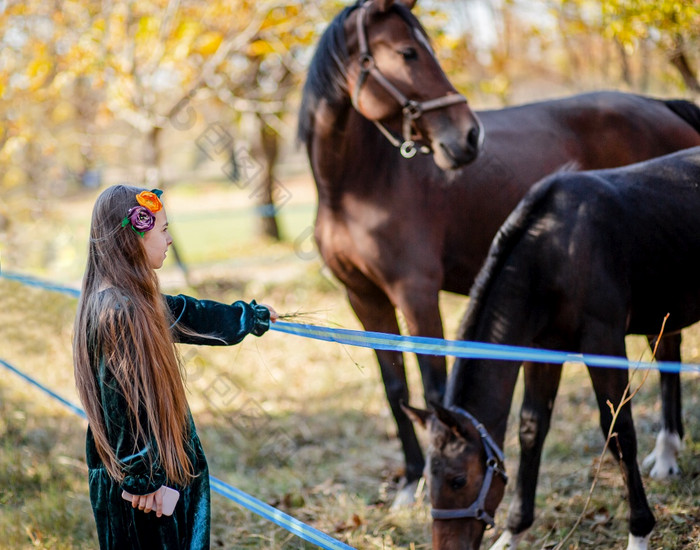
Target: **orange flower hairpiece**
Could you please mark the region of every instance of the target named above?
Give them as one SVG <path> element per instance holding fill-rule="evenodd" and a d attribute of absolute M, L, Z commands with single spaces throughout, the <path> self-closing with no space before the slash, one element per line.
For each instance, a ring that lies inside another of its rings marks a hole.
<path fill-rule="evenodd" d="M 159 198 L 162 193 L 162 191 L 158 189 L 155 189 L 151 191 L 143 191 L 136 195 L 136 199 L 139 204 L 147 208 L 152 212 L 155 213 L 162 209 L 162 204 Z"/>

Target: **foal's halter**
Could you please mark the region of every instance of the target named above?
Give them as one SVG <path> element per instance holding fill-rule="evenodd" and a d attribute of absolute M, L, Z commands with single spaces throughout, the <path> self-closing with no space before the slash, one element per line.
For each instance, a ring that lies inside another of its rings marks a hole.
<path fill-rule="evenodd" d="M 433 519 L 440 520 L 463 519 L 473 518 L 484 522 L 489 529 L 495 525 L 493 517 L 485 510 L 485 500 L 490 489 L 494 474 L 500 475 L 506 484 L 508 479 L 505 470 L 503 452 L 494 441 L 484 426 L 469 413 L 459 407 L 453 406 L 451 410 L 468 419 L 480 434 L 487 458 L 486 463 L 487 468 L 482 485 L 476 501 L 466 508 L 456 509 L 431 509 Z"/>
<path fill-rule="evenodd" d="M 413 123 L 426 111 L 440 108 L 467 101 L 465 97 L 457 93 L 422 102 L 409 99 L 380 72 L 369 49 L 365 27 L 370 2 L 367 2 L 360 6 L 357 18 L 357 31 L 360 55 L 360 73 L 352 97 L 353 106 L 360 112 L 358 103 L 360 91 L 370 73 L 386 91 L 398 101 L 402 108 L 403 120 L 402 126 L 403 142 L 398 139 L 381 123 L 377 121 L 372 121 L 380 131 L 395 147 L 399 147 L 402 156 L 407 159 L 415 156 L 417 150 L 415 142 L 411 139 Z M 427 146 L 421 146 L 420 151 L 426 154 L 431 151 Z M 427 41 L 421 36 L 422 41 L 427 45 Z M 417 33 L 417 29 L 412 29 Z"/>

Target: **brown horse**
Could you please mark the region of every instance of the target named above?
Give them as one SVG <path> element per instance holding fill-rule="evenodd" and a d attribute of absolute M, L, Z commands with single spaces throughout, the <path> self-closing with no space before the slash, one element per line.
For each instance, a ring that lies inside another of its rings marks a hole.
<path fill-rule="evenodd" d="M 501 228 L 471 292 L 471 300 L 458 337 L 465 340 L 575 352 L 585 354 L 625 357 L 625 334 L 657 334 L 668 312 L 665 330 L 672 334 L 700 319 L 700 146 L 655 159 L 615 169 L 557 174 L 544 179 L 527 194 Z M 433 548 L 444 550 L 478 549 L 486 524 L 491 524 L 505 489 L 502 448 L 519 366 L 517 362 L 481 359 L 458 359 L 450 373 L 444 404 L 436 407 L 436 414 L 411 409 L 414 419 L 431 429 L 426 471 L 433 512 Z M 514 499 L 509 509 L 507 529 L 493 548 L 514 548 L 523 533 L 533 523 L 536 486 L 543 444 L 548 431 L 562 365 L 531 365 L 526 368 L 520 432 L 521 456 Z M 645 550 L 655 521 L 647 502 L 636 458 L 638 449 L 629 401 L 619 411 L 614 427 L 617 436 L 609 449 L 621 465 L 629 502 L 629 550 Z M 627 369 L 589 367 L 605 437 L 614 421 L 608 404 L 620 405 L 629 379 Z"/>
<path fill-rule="evenodd" d="M 299 117 L 299 138 L 306 146 L 318 192 L 315 238 L 325 263 L 346 287 L 349 300 L 363 326 L 370 331 L 400 333 L 395 309 L 402 311 L 411 335 L 443 337 L 438 298 L 441 289 L 467 295 L 499 226 L 533 183 L 569 162 L 585 169 L 619 166 L 700 144 L 700 118 L 696 106 L 682 101 L 667 102 L 623 93 L 597 93 L 474 114 L 444 75 L 420 24 L 410 11 L 415 1 L 370 0 L 345 8 L 329 25 L 320 40 L 308 72 Z M 422 475 L 424 460 L 412 423 L 401 409 L 400 401 L 410 402 L 402 353 L 378 350 L 377 355 L 389 403 L 396 421 L 406 463 L 405 480 L 413 483 Z M 418 356 L 426 401 L 441 401 L 447 372 L 444 357 Z M 680 414 L 670 414 L 666 424 L 672 424 Z M 696 128 L 683 119 L 696 117 Z M 411 494 L 410 484 L 402 495 Z"/>

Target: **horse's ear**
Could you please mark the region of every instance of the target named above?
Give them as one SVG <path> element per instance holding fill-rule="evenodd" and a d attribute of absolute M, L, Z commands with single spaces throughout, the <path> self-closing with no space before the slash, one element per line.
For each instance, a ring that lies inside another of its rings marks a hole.
<path fill-rule="evenodd" d="M 454 413 L 448 409 L 444 407 L 438 403 L 432 403 L 436 416 L 442 423 L 451 428 L 457 428 L 459 424 L 458 419 Z"/>
<path fill-rule="evenodd" d="M 480 436 L 473 425 L 465 418 L 457 414 L 453 411 L 438 404 L 434 404 L 435 414 L 438 419 L 456 434 L 466 439 L 476 439 Z"/>
<path fill-rule="evenodd" d="M 429 419 L 434 415 L 432 411 L 415 408 L 405 404 L 404 402 L 401 402 L 400 405 L 402 409 L 412 422 L 419 425 L 423 428 L 427 427 Z"/>
<path fill-rule="evenodd" d="M 401 4 L 408 9 L 412 10 L 418 0 L 396 0 L 396 2 L 393 0 L 374 0 L 374 4 L 378 12 L 385 12 L 395 3 Z"/>

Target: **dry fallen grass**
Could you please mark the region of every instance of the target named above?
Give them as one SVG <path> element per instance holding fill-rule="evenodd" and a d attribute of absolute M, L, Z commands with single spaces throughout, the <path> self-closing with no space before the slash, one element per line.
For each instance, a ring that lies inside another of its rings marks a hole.
<path fill-rule="evenodd" d="M 424 501 L 407 510 L 393 512 L 388 509 L 401 471 L 402 457 L 374 358 L 369 350 L 309 340 L 274 331 L 231 348 L 180 348 L 187 367 L 190 402 L 214 476 L 359 549 L 430 549 L 430 510 Z M 0 548 L 96 548 L 96 538 L 88 498 L 84 454 L 85 422 L 16 376 L 0 369 Z M 163 272 L 165 290 L 227 301 L 253 298 L 274 305 L 280 313 L 298 313 L 297 321 L 359 329 L 342 291 L 324 276 L 316 259 L 301 262 L 290 244 L 264 248 L 265 261 L 260 259 L 261 245 L 237 248 L 238 263 L 216 263 L 193 271 L 193 287 L 185 286 L 174 267 Z M 603 443 L 592 391 L 584 367 L 570 364 L 565 370 L 540 473 L 536 520 L 522 548 L 552 548 L 569 531 L 583 507 Z M 77 404 L 73 383 L 70 341 L 76 299 L 0 279 L 0 356 Z M 682 478 L 662 483 L 646 479 L 647 496 L 658 520 L 651 548 L 688 549 L 700 546 L 700 381 L 696 375 L 683 376 L 686 446 L 681 456 Z M 625 548 L 627 506 L 617 466 L 606 458 L 591 506 L 567 547 L 573 549 Z M 212 548 L 298 549 L 314 547 L 215 493 L 212 497 Z M 652 448 L 659 423 L 658 376 L 653 372 L 633 403 L 641 459 Z M 445 293 L 442 302 L 448 337 L 454 336 L 466 299 Z M 516 415 L 520 400 L 518 387 L 506 447 L 509 473 L 515 472 L 518 452 Z M 685 331 L 684 359 L 700 363 L 700 328 Z M 415 358 L 407 359 L 413 405 L 423 406 Z M 640 358 L 644 347 L 640 339 L 630 338 L 630 357 Z M 509 492 L 496 517 L 502 527 L 510 497 Z M 497 528 L 483 546 L 500 534 Z"/>

